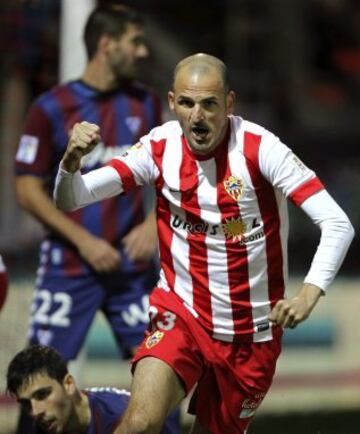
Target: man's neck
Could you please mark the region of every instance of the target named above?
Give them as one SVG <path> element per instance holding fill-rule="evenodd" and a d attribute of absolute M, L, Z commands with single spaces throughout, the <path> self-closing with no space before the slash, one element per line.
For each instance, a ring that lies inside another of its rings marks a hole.
<path fill-rule="evenodd" d="M 90 425 L 91 419 L 91 414 L 89 402 L 87 395 L 79 391 L 79 395 L 75 398 L 76 400 L 74 408 L 74 413 L 71 418 L 72 423 L 68 428 L 64 434 L 86 434 Z"/>
<path fill-rule="evenodd" d="M 110 91 L 119 87 L 119 82 L 112 72 L 95 62 L 90 62 L 87 66 L 81 78 L 84 83 L 96 89 L 101 92 L 106 92 Z"/>

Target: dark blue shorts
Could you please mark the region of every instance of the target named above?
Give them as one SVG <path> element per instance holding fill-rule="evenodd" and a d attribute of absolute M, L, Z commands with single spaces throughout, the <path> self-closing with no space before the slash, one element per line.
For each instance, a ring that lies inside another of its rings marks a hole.
<path fill-rule="evenodd" d="M 29 343 L 38 343 L 56 348 L 66 360 L 75 360 L 83 344 L 96 312 L 101 310 L 107 319 L 113 332 L 122 355 L 129 356 L 131 349 L 139 345 L 144 337 L 144 332 L 148 323 L 148 295 L 157 282 L 158 274 L 156 267 L 143 272 L 129 273 L 115 273 L 100 275 L 89 275 L 82 277 L 58 277 L 44 276 L 40 286 L 35 290 L 31 310 L 29 332 Z"/>

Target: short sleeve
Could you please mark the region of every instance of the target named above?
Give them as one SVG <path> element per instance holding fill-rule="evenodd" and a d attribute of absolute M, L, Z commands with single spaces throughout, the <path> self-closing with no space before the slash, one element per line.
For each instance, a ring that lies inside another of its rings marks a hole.
<path fill-rule="evenodd" d="M 50 121 L 41 107 L 37 104 L 33 104 L 30 109 L 26 117 L 22 135 L 21 135 L 15 159 L 15 171 L 16 175 L 33 175 L 43 177 L 49 176 L 52 165 L 52 127 Z"/>

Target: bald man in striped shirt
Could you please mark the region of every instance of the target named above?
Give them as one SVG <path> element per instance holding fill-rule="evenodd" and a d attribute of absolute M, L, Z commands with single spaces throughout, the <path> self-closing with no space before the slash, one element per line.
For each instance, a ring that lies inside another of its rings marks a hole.
<path fill-rule="evenodd" d="M 149 313 L 151 321 L 148 333 L 133 360 L 132 396 L 127 411 L 115 434 L 158 433 L 166 416 L 197 385 L 190 404 L 190 412 L 196 415 L 192 434 L 245 434 L 251 420 L 270 387 L 281 348 L 281 337 L 284 326 L 293 328 L 306 319 L 335 276 L 344 258 L 354 232 L 346 215 L 330 196 L 316 174 L 273 134 L 262 127 L 233 114 L 235 94 L 228 84 L 226 67 L 221 60 L 207 54 L 199 53 L 183 59 L 175 68 L 173 87 L 168 94 L 169 107 L 178 118 L 152 130 L 127 152 L 109 162 L 106 166 L 82 176 L 79 170 L 81 157 L 93 149 L 101 139 L 98 125 L 84 122 L 76 125 L 61 163 L 54 192 L 57 206 L 64 210 L 77 209 L 99 200 L 128 192 L 141 185 L 154 184 L 157 195 L 157 219 L 161 268 L 160 279 L 151 296 Z M 287 198 L 303 210 L 321 230 L 319 245 L 303 284 L 295 297 L 286 299 L 288 217 L 286 205 Z"/>

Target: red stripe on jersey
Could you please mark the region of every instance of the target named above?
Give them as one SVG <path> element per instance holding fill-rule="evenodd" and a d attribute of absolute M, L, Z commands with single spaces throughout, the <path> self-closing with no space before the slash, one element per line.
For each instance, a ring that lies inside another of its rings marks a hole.
<path fill-rule="evenodd" d="M 117 240 L 119 220 L 118 215 L 118 197 L 113 197 L 115 198 L 111 198 L 101 201 L 101 228 L 102 238 L 103 238 L 111 243 L 115 243 Z"/>
<path fill-rule="evenodd" d="M 319 178 L 316 177 L 306 182 L 301 185 L 289 195 L 290 200 L 295 204 L 293 205 L 299 206 L 307 199 L 314 194 L 324 189 L 325 187 L 324 186 L 319 179 Z"/>
<path fill-rule="evenodd" d="M 100 411 L 97 409 L 95 409 L 95 418 L 96 434 L 100 434 L 103 432 L 103 428 L 102 417 L 101 411 Z"/>
<path fill-rule="evenodd" d="M 100 122 L 101 127 L 102 143 L 107 147 L 115 147 L 119 146 L 119 141 L 116 128 L 113 126 L 118 124 L 118 116 L 116 112 L 114 101 L 113 99 L 100 99 L 96 101 L 96 106 L 98 111 Z"/>
<path fill-rule="evenodd" d="M 159 251 L 161 267 L 165 275 L 165 277 L 170 289 L 174 290 L 175 280 L 175 273 L 172 255 L 171 254 L 171 247 L 173 236 L 173 232 L 171 228 L 171 215 L 169 202 L 162 194 L 162 190 L 164 183 L 162 176 L 161 176 L 156 180 L 157 200 L 157 223 L 159 243 Z M 163 173 L 163 156 L 166 144 L 166 140 L 165 139 L 158 142 L 154 141 L 151 141 L 152 149 L 152 156 L 161 174 Z"/>
<path fill-rule="evenodd" d="M 248 262 L 248 258 L 246 245 L 241 245 L 239 239 L 234 239 L 229 237 L 225 241 L 227 257 L 228 278 L 235 336 L 242 330 L 253 330 L 252 309 L 250 298 L 250 292 Z M 217 160 L 217 188 L 218 206 L 221 213 L 221 219 L 222 223 L 232 219 L 241 219 L 241 212 L 237 202 L 225 191 L 224 182 L 231 174 L 228 156 L 228 152 L 224 152 Z"/>
<path fill-rule="evenodd" d="M 77 276 L 83 269 L 83 263 L 81 258 L 76 249 L 64 247 L 64 273 L 68 276 Z M 60 112 L 64 113 L 68 112 L 68 107 L 72 106 L 76 107 L 78 103 L 71 90 L 67 87 L 62 87 L 60 88 L 56 88 L 55 95 L 60 107 Z M 79 111 L 73 110 L 72 116 L 68 116 L 64 118 L 64 128 L 68 133 L 72 129 L 75 123 L 82 121 Z M 83 225 L 82 210 L 81 209 L 67 214 L 74 221 L 81 226 Z"/>
<path fill-rule="evenodd" d="M 280 218 L 274 190 L 272 186 L 261 174 L 259 166 L 259 153 L 261 136 L 248 132 L 244 132 L 244 154 L 247 160 L 247 165 L 257 197 L 261 216 L 264 226 L 267 262 L 268 284 L 269 296 L 272 306 L 284 296 L 283 254 L 281 244 L 280 229 Z"/>
<path fill-rule="evenodd" d="M 128 166 L 123 162 L 117 159 L 113 159 L 105 166 L 109 166 L 114 168 L 118 173 L 121 179 L 123 187 L 125 193 L 134 189 L 137 185 L 134 177 L 132 172 Z"/>
<path fill-rule="evenodd" d="M 101 202 L 101 214 L 102 212 L 101 221 L 101 233 L 106 240 L 112 243 L 116 242 L 119 231 L 119 214 L 118 210 L 119 204 L 119 197 L 113 197 L 105 200 Z M 115 108 L 112 99 L 100 99 L 97 104 L 100 120 L 100 125 L 102 125 L 102 140 L 105 146 L 110 147 L 117 146 L 117 138 L 116 129 L 112 127 L 117 123 Z"/>
<path fill-rule="evenodd" d="M 64 270 L 65 275 L 70 277 L 79 275 L 83 269 L 83 264 L 76 248 L 72 246 L 68 247 L 65 243 L 63 254 Z M 82 209 L 67 213 L 67 216 L 77 223 L 80 226 L 82 226 Z"/>
<path fill-rule="evenodd" d="M 148 120 L 144 109 L 145 107 L 143 101 L 138 99 L 138 98 L 131 97 L 130 99 L 129 97 L 129 104 L 130 108 L 131 116 L 141 119 L 141 127 L 137 133 L 136 132 L 137 136 L 136 140 L 148 133 L 149 129 L 150 129 L 149 125 L 147 121 Z"/>
<path fill-rule="evenodd" d="M 58 102 L 61 107 L 60 112 L 63 113 L 69 113 L 69 107 L 78 107 L 78 101 L 72 91 L 69 87 L 58 87 L 55 91 L 55 95 Z M 65 124 L 64 127 L 68 133 L 73 129 L 75 123 L 79 123 L 83 121 L 80 111 L 76 110 L 71 110 L 71 116 L 65 116 L 64 119 Z"/>
<path fill-rule="evenodd" d="M 189 272 L 192 279 L 193 293 L 193 306 L 196 311 L 200 313 L 200 317 L 206 321 L 205 327 L 210 330 L 213 330 L 211 299 L 211 295 L 209 290 L 208 261 L 206 242 L 206 233 L 192 233 L 189 231 L 187 237 L 189 248 Z M 198 223 L 202 224 L 201 211 L 198 200 L 197 190 L 198 186 L 198 167 L 194 158 L 189 158 L 189 154 L 186 151 L 187 144 L 183 135 L 182 140 L 182 150 L 183 156 L 180 168 L 180 178 L 181 206 L 185 213 L 187 222 L 193 225 Z"/>

